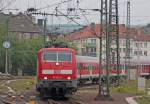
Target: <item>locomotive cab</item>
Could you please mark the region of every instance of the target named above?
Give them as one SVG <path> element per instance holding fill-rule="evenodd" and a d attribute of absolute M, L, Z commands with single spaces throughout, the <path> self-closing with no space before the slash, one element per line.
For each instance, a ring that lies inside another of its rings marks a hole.
<path fill-rule="evenodd" d="M 37 76 L 38 80 L 37 85 L 37 90 L 42 96 L 43 97 L 69 97 L 72 93 L 76 91 L 77 87 L 76 72 L 76 64 L 75 51 L 71 49 L 67 48 L 45 48 L 40 50 L 39 49 L 38 56 L 38 69 Z"/>

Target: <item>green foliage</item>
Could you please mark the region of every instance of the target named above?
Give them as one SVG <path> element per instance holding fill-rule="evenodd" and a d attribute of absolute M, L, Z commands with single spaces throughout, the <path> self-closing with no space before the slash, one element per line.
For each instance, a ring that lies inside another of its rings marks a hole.
<path fill-rule="evenodd" d="M 3 42 L 5 39 L 6 30 L 4 26 L 2 25 L 0 25 L 0 71 L 4 72 L 5 59 L 4 61 L 5 57 L 4 59 L 5 53 L 4 54 L 5 50 L 5 48 L 4 50 L 2 43 L 3 45 Z"/>
<path fill-rule="evenodd" d="M 123 93 L 133 94 L 138 95 L 143 95 L 146 93 L 143 91 L 138 91 L 137 86 L 137 82 L 136 81 L 132 81 L 128 82 L 126 81 L 122 83 L 121 84 L 119 87 L 112 88 L 111 92 L 112 90 L 112 92 Z"/>
<path fill-rule="evenodd" d="M 35 87 L 35 81 L 32 77 L 32 79 L 22 79 L 14 81 L 13 81 L 9 84 L 8 85 L 14 90 L 19 93 L 26 90 L 30 90 L 33 89 L 34 85 Z"/>
<path fill-rule="evenodd" d="M 9 58 L 11 62 L 8 64 L 12 67 L 9 67 L 10 70 L 8 71 L 12 74 L 17 75 L 18 71 L 18 70 L 22 70 L 25 75 L 35 75 L 36 73 L 37 51 L 42 47 L 43 43 L 43 39 L 40 37 L 33 39 L 25 39 L 17 38 L 19 37 L 15 34 L 9 33 L 9 39 L 11 43 L 11 47 L 12 48 L 8 49 L 8 54 L 9 52 L 8 58 Z M 6 32 L 7 34 L 6 26 L 2 24 L 0 24 L 0 72 L 3 72 L 4 74 L 5 64 L 5 50 L 2 46 L 4 40 L 5 41 L 6 39 Z"/>
<path fill-rule="evenodd" d="M 141 96 L 143 97 L 135 98 L 135 99 L 138 103 L 139 104 L 150 104 L 150 96 Z"/>
<path fill-rule="evenodd" d="M 12 39 L 14 38 L 18 38 L 16 37 L 12 37 L 11 41 L 12 40 L 11 56 L 12 68 L 11 73 L 16 74 L 16 73 L 18 70 L 22 70 L 23 72 L 23 74 L 31 75 L 35 75 L 36 73 L 37 52 L 42 46 L 43 42 L 41 38 L 31 39 Z M 15 40 L 17 41 L 14 41 Z"/>
<path fill-rule="evenodd" d="M 74 43 L 68 43 L 70 48 L 74 49 L 77 53 L 78 49 L 78 48 L 76 44 Z"/>
<path fill-rule="evenodd" d="M 12 67 L 9 67 L 9 73 L 12 74 L 17 75 L 20 70 L 22 71 L 24 75 L 34 75 L 36 74 L 37 56 L 37 52 L 43 45 L 43 37 L 39 37 L 34 39 L 26 39 L 18 38 L 17 34 L 15 34 L 9 33 L 9 39 L 11 43 L 11 47 L 8 51 L 9 54 L 8 57 L 10 61 L 9 65 Z M 0 25 L 0 72 L 5 72 L 5 52 L 6 52 L 4 48 L 2 47 L 3 41 L 5 41 L 6 40 L 7 28 L 6 24 L 2 23 Z M 68 43 L 61 39 L 58 39 L 54 42 L 47 42 L 46 44 L 51 47 L 54 44 L 61 44 L 66 45 L 71 48 L 75 49 L 77 51 L 78 49 L 74 43 Z"/>

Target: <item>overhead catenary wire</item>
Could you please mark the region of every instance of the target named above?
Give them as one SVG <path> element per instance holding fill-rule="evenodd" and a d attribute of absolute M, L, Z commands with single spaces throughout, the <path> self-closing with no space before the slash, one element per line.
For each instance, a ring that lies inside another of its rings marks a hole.
<path fill-rule="evenodd" d="M 79 7 L 79 9 L 81 12 L 81 13 L 87 22 L 89 25 L 90 23 L 88 19 L 84 14 L 83 9 L 82 11 Z"/>
<path fill-rule="evenodd" d="M 10 0 L 6 5 L 1 8 L 0 7 L 0 11 L 2 11 L 8 7 L 17 0 Z"/>
<path fill-rule="evenodd" d="M 84 26 L 82 25 L 81 24 L 77 22 L 73 19 L 67 16 L 65 16 L 65 14 L 57 10 L 57 12 L 61 14 L 62 15 L 63 15 L 68 19 L 80 26 Z"/>
<path fill-rule="evenodd" d="M 49 8 L 63 4 L 74 0 L 64 0 L 66 1 L 62 1 L 58 3 L 55 3 L 50 5 L 44 6 L 46 7 L 37 8 L 37 10 L 42 10 L 48 8 Z"/>

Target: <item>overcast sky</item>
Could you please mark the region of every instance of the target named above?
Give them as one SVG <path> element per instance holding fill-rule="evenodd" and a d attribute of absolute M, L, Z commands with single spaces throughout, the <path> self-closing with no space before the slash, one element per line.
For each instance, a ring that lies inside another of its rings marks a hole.
<path fill-rule="evenodd" d="M 150 23 L 150 0 L 130 0 L 131 2 L 131 24 L 134 25 L 145 24 Z M 54 5 L 52 4 L 58 3 L 66 0 L 2 0 L 5 1 L 13 1 L 13 3 L 7 8 L 11 9 L 18 8 L 19 10 L 19 11 L 23 12 L 27 10 L 27 8 L 31 7 L 40 8 L 46 7 L 50 5 L 53 5 L 53 6 L 50 7 L 45 9 L 41 9 L 41 11 L 45 11 L 49 13 L 50 13 L 54 12 L 56 5 Z M 74 6 L 76 7 L 89 9 L 87 8 L 100 8 L 100 1 L 102 0 L 79 0 L 79 5 L 77 5 L 76 0 L 71 0 L 74 2 L 64 3 L 64 4 L 59 6 L 59 9 L 66 9 L 68 4 L 70 8 L 71 7 Z M 94 22 L 99 23 L 99 17 L 98 12 L 93 12 L 87 11 L 85 16 L 83 15 L 81 11 L 77 11 L 76 13 L 75 12 L 71 14 L 74 14 L 79 14 L 81 18 L 79 21 L 79 19 L 75 21 L 82 23 L 89 23 Z M 119 2 L 119 7 L 120 23 L 126 23 L 126 4 L 127 0 L 118 0 Z M 54 23 L 62 23 L 65 21 L 70 22 L 66 18 L 58 17 L 53 20 Z M 52 23 L 52 17 L 48 16 L 49 23 Z M 62 10 L 61 11 L 65 13 L 65 12 L 66 11 Z M 42 18 L 44 17 L 40 17 L 38 18 Z"/>

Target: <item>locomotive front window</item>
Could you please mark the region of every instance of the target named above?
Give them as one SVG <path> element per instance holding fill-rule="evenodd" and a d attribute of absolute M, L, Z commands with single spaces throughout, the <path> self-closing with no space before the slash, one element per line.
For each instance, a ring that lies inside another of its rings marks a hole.
<path fill-rule="evenodd" d="M 43 58 L 45 61 L 58 62 L 68 62 L 72 61 L 72 56 L 71 52 L 46 52 L 45 54 L 44 52 Z"/>
<path fill-rule="evenodd" d="M 71 61 L 71 53 L 67 52 L 58 52 L 58 61 L 61 61 L 59 62 L 63 61 L 67 61 L 67 62 Z"/>
<path fill-rule="evenodd" d="M 44 55 L 43 59 L 46 61 L 55 61 L 53 62 L 57 61 L 57 53 L 55 52 L 46 52 Z"/>

